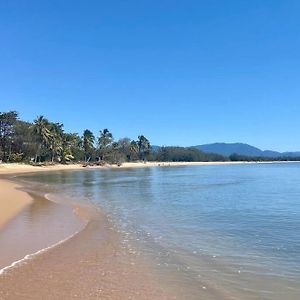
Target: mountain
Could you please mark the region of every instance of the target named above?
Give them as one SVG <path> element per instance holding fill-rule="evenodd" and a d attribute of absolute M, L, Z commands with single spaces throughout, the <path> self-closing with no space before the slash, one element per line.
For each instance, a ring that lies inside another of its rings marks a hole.
<path fill-rule="evenodd" d="M 275 151 L 267 150 L 264 151 L 260 149 L 250 145 L 242 143 L 214 143 L 212 144 L 208 144 L 193 146 L 193 148 L 195 148 L 204 152 L 207 152 L 220 154 L 226 156 L 230 156 L 230 155 L 235 153 L 236 154 L 248 156 L 263 157 L 300 157 L 300 152 L 283 152 L 283 153 Z"/>
<path fill-rule="evenodd" d="M 201 151 L 206 152 L 217 153 L 226 156 L 228 156 L 234 153 L 236 153 L 242 155 L 256 156 L 260 156 L 261 152 L 261 150 L 255 147 L 248 145 L 249 144 L 235 143 L 230 144 L 224 143 L 214 143 L 212 144 L 207 144 L 194 146 L 194 148 L 196 148 Z"/>
<path fill-rule="evenodd" d="M 153 145 L 151 145 L 151 147 L 152 151 L 157 152 L 160 150 L 161 146 Z"/>

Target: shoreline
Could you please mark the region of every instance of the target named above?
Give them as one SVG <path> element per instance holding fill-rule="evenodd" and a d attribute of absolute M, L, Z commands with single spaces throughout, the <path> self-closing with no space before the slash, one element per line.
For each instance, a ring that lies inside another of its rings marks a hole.
<path fill-rule="evenodd" d="M 144 162 L 128 162 L 124 163 L 120 166 L 115 165 L 95 166 L 89 166 L 85 167 L 81 164 L 74 164 L 64 165 L 58 164 L 46 166 L 35 166 L 18 163 L 14 163 L 0 164 L 0 184 L 1 188 L 0 193 L 0 230 L 11 220 L 15 217 L 28 205 L 34 200 L 25 192 L 21 190 L 21 185 L 15 182 L 12 178 L 20 174 L 55 171 L 72 171 L 88 169 L 112 169 L 133 168 L 156 167 L 169 167 L 192 166 L 206 166 L 221 165 L 266 164 L 273 164 L 300 163 L 295 161 L 285 161 L 277 162 L 279 161 L 261 162 L 249 162 L 239 161 L 235 162 L 228 161 L 224 162 Z M 10 203 L 1 200 L 10 198 Z"/>
<path fill-rule="evenodd" d="M 84 227 L 68 236 L 32 253 L 28 253 L 23 257 L 0 269 L 0 298 L 9 299 L 17 299 L 18 292 L 27 295 L 23 299 L 59 299 L 76 297 L 82 299 L 120 299 L 124 297 L 135 299 L 175 299 L 175 295 L 179 299 L 184 299 L 187 294 L 182 291 L 169 291 L 167 287 L 162 287 L 162 283 L 149 272 L 149 265 L 145 264 L 142 258 L 131 254 L 121 243 L 120 234 L 113 228 L 105 215 L 100 211 L 88 211 L 79 207 L 79 214 L 81 218 L 87 220 Z M 115 166 L 100 167 L 96 166 L 84 168 L 80 165 L 60 165 L 40 167 L 16 164 L 1 165 L 0 166 L 0 180 L 1 192 L 6 183 L 18 194 L 22 205 L 7 222 L 8 225 L 19 217 L 20 213 L 37 200 L 22 189 L 22 185 L 14 177 L 20 174 L 41 172 L 60 171 L 72 171 L 88 169 L 103 169 L 120 168 Z M 257 164 L 257 162 L 208 162 L 186 163 L 168 163 L 154 162 L 152 163 L 124 163 L 121 168 L 132 168 L 151 167 L 223 165 Z M 204 290 L 202 296 L 206 299 L 229 299 L 229 296 L 210 289 L 211 294 Z M 55 290 L 55 294 L 48 295 L 47 290 Z M 283 162 L 259 162 L 262 164 L 279 163 Z M 0 237 L 2 232 L 7 226 L 0 227 Z M 73 207 L 66 205 L 67 209 L 71 211 Z M 0 208 L 3 200 L 0 196 Z M 47 199 L 56 205 L 61 205 Z M 102 282 L 95 281 L 94 277 Z M 31 202 L 25 202 L 28 198 Z M 79 273 L 79 278 L 75 277 Z M 66 287 L 61 283 L 66 283 Z M 46 292 L 43 287 L 47 287 Z"/>
<path fill-rule="evenodd" d="M 0 230 L 10 221 L 20 213 L 23 209 L 34 201 L 28 194 L 20 190 L 21 186 L 14 182 L 4 179 L 0 179 L 0 187 L 1 185 L 0 194 Z"/>
<path fill-rule="evenodd" d="M 36 255 L 44 252 L 66 241 L 71 238 L 82 230 L 88 221 L 85 216 L 81 213 L 79 208 L 69 205 L 65 205 L 61 203 L 56 203 L 46 198 L 46 195 L 41 195 L 14 178 L 9 178 L 1 176 L 0 179 L 0 226 L 0 243 L 2 246 L 0 250 L 0 276 L 10 269 L 15 267 L 21 265 Z M 58 224 L 51 227 L 50 231 L 47 229 L 52 221 Z M 60 230 L 57 230 L 60 225 Z"/>
<path fill-rule="evenodd" d="M 120 234 L 101 211 L 86 207 L 76 206 L 76 217 L 74 213 L 74 207 L 67 204 L 62 205 L 42 196 L 37 195 L 57 208 L 63 206 L 77 218 L 86 220 L 85 226 L 63 238 L 53 241 L 48 245 L 38 248 L 33 251 L 25 252 L 23 256 L 14 259 L 3 265 L 3 257 L 10 252 L 9 246 L 1 248 L 0 271 L 0 299 L 18 299 L 21 294 L 23 299 L 68 299 L 72 298 L 87 299 L 120 299 L 124 297 L 130 299 L 175 299 L 180 292 L 175 293 L 162 285 L 159 281 L 149 270 L 150 265 L 145 262 L 140 256 L 132 253 L 128 246 L 123 244 Z M 16 223 L 23 227 L 22 216 L 27 210 L 31 211 L 31 205 L 38 204 L 38 199 L 27 190 L 27 185 L 13 178 L 20 174 L 43 171 L 72 170 L 82 170 L 81 166 L 39 168 L 27 166 L 13 165 L 15 166 L 6 166 L 6 172 L 2 169 L 0 173 L 0 186 L 3 187 L 6 180 L 13 187 L 21 188 L 17 191 L 24 201 L 27 196 L 32 200 L 30 203 L 22 202 L 23 208 L 17 212 L 15 216 L 7 222 L 7 226 L 0 228 L 0 243 L 6 244 L 5 237 L 10 237 L 10 228 Z M 52 225 L 49 229 L 49 222 L 47 235 L 53 231 Z M 46 217 L 39 215 L 39 219 Z M 19 245 L 22 249 L 22 240 Z M 3 203 L 5 198 L 0 198 Z M 95 279 L 100 280 L 95 283 Z"/>
<path fill-rule="evenodd" d="M 232 165 L 273 164 L 281 164 L 300 163 L 300 161 L 230 161 L 196 162 L 163 162 L 153 161 L 142 162 L 124 162 L 119 166 L 115 164 L 105 164 L 104 166 L 90 165 L 85 166 L 81 163 L 69 164 L 60 164 L 36 166 L 20 163 L 0 163 L 0 175 L 7 176 L 11 175 L 12 176 L 20 174 L 41 172 L 73 170 L 94 169 L 130 168 L 153 167 L 164 167 L 187 166 L 199 166 L 222 165 Z"/>
<path fill-rule="evenodd" d="M 64 238 L 54 242 L 49 245 L 29 253 L 5 266 L 0 269 L 0 299 L 18 299 L 21 294 L 23 299 L 71 299 L 75 298 L 84 299 L 138 299 L 175 299 L 180 292 L 174 294 L 168 287 L 163 287 L 159 281 L 149 270 L 149 266 L 140 255 L 134 255 L 129 247 L 123 244 L 119 232 L 102 212 L 91 208 L 78 205 L 75 218 L 86 219 L 86 225 Z M 62 205 L 45 198 L 43 198 L 57 207 Z M 0 244 L 3 239 L 1 235 L 8 227 L 0 229 Z M 22 214 L 21 211 L 9 225 L 18 220 Z M 65 205 L 69 212 L 73 209 L 69 206 Z M 33 203 L 38 202 L 33 195 Z M 25 196 L 27 192 L 19 191 Z M 48 233 L 53 231 L 52 225 Z M 0 178 L 0 185 L 4 180 Z"/>

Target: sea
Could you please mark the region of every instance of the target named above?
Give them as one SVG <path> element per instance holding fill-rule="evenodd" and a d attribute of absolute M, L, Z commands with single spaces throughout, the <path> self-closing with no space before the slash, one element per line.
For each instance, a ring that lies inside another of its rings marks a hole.
<path fill-rule="evenodd" d="M 186 299 L 197 299 L 200 290 L 211 290 L 216 296 L 223 295 L 227 299 L 300 299 L 300 163 L 256 163 L 235 165 L 175 166 L 147 167 L 143 168 L 85 169 L 77 171 L 55 171 L 47 173 L 38 173 L 20 177 L 51 191 L 46 195 L 51 199 L 65 199 L 85 205 L 90 205 L 104 212 L 122 237 L 122 242 L 149 261 L 163 282 L 186 288 L 190 293 Z"/>

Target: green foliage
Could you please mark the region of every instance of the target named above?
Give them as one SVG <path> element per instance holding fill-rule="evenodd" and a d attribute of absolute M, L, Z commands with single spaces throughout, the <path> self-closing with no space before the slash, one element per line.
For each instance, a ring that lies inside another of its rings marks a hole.
<path fill-rule="evenodd" d="M 23 153 L 23 160 L 30 160 L 30 157 L 35 155 L 35 154 L 37 150 L 36 138 L 33 136 L 32 131 L 32 124 L 30 123 L 19 120 L 18 119 L 15 123 L 14 128 L 14 135 L 12 145 L 12 152 L 15 153 Z"/>
<path fill-rule="evenodd" d="M 84 160 L 85 154 L 83 147 L 83 142 L 79 135 L 76 133 L 65 133 L 63 137 L 63 156 L 62 163 L 65 159 L 65 161 L 69 161 L 73 160 L 76 161 L 80 161 Z"/>
<path fill-rule="evenodd" d="M 12 162 L 21 162 L 23 159 L 23 153 L 12 153 L 10 156 L 9 161 Z"/>
<path fill-rule="evenodd" d="M 137 141 L 139 157 L 141 160 L 145 160 L 149 154 L 151 149 L 151 146 L 149 141 L 144 135 L 140 135 L 139 137 L 138 135 L 138 141 Z"/>
<path fill-rule="evenodd" d="M 150 142 L 144 135 L 139 135 L 136 141 L 128 138 L 122 138 L 117 141 L 115 141 L 111 132 L 106 128 L 101 131 L 97 141 L 97 147 L 95 147 L 95 137 L 92 131 L 86 129 L 81 137 L 76 133 L 65 133 L 63 124 L 56 122 L 52 122 L 42 116 L 38 116 L 33 123 L 25 122 L 18 119 L 18 114 L 14 111 L 0 113 L 0 161 L 11 162 L 33 162 L 37 163 L 54 162 L 66 163 L 74 161 L 76 162 L 81 161 L 100 164 L 111 163 L 120 164 L 127 161 L 145 160 L 160 161 L 165 162 L 172 161 L 176 162 L 217 161 L 223 161 L 227 160 L 236 161 L 245 161 L 300 160 L 300 157 L 285 157 L 273 158 L 241 156 L 243 155 L 234 154 L 227 158 L 217 154 L 209 153 L 205 153 L 194 148 L 174 147 L 161 147 L 156 151 L 152 150 Z"/>
<path fill-rule="evenodd" d="M 9 160 L 10 154 L 11 156 L 13 138 L 15 133 L 15 128 L 14 126 L 16 122 L 18 117 L 18 113 L 15 111 L 11 111 L 7 112 L 0 112 L 0 148 L 1 152 L 0 153 L 1 155 L 0 160 L 5 161 L 9 161 Z"/>
<path fill-rule="evenodd" d="M 136 141 L 132 140 L 130 144 L 130 160 L 137 160 L 139 157 L 139 147 Z"/>
<path fill-rule="evenodd" d="M 176 162 L 186 162 L 209 161 L 224 161 L 226 160 L 223 156 L 216 154 L 205 153 L 194 148 L 176 147 L 161 147 L 158 152 L 154 154 L 152 159 L 155 160 L 165 162 L 169 161 Z"/>
<path fill-rule="evenodd" d="M 0 160 L 4 161 L 17 162 L 23 161 L 28 162 L 47 162 L 47 161 L 64 163 L 72 161 L 76 161 L 89 160 L 95 158 L 95 149 L 93 144 L 95 139 L 91 131 L 86 130 L 82 139 L 77 133 L 64 133 L 63 124 L 55 122 L 51 122 L 42 116 L 37 117 L 33 123 L 25 122 L 17 119 L 17 113 L 12 111 L 7 113 L 0 113 Z"/>
<path fill-rule="evenodd" d="M 93 134 L 90 130 L 86 129 L 83 134 L 83 146 L 85 157 L 85 161 L 88 162 L 92 159 L 92 157 L 95 152 L 94 144 L 95 140 L 95 138 Z"/>
<path fill-rule="evenodd" d="M 109 160 L 110 156 L 112 155 L 113 149 L 113 141 L 114 141 L 112 133 L 107 129 L 102 130 L 104 131 L 100 131 L 100 135 L 98 139 L 98 151 L 99 159 L 105 161 Z"/>
<path fill-rule="evenodd" d="M 125 161 L 130 161 L 131 159 L 131 140 L 129 138 L 125 137 L 126 138 L 122 138 L 117 142 L 118 144 L 118 149 L 122 157 L 122 160 Z"/>
<path fill-rule="evenodd" d="M 229 158 L 230 161 L 239 161 L 254 162 L 258 162 L 279 161 L 300 161 L 300 157 L 291 157 L 287 156 L 281 157 L 262 157 L 252 156 L 240 155 L 235 153 L 229 156 Z"/>

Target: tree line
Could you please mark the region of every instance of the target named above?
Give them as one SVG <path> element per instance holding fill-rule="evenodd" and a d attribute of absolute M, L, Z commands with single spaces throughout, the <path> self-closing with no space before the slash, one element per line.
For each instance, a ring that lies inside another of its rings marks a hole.
<path fill-rule="evenodd" d="M 100 131 L 97 137 L 87 128 L 81 136 L 77 133 L 68 133 L 64 131 L 64 127 L 62 123 L 52 122 L 43 116 L 39 116 L 31 123 L 20 120 L 16 111 L 0 112 L 0 160 L 4 162 L 29 162 L 33 163 L 54 162 L 66 163 L 72 161 L 76 162 L 81 161 L 87 163 L 114 163 L 119 164 L 126 161 L 146 160 L 150 153 L 151 148 L 150 141 L 143 135 L 139 135 L 136 141 L 128 138 L 122 138 L 116 141 L 110 131 L 106 128 Z"/>
<path fill-rule="evenodd" d="M 285 156 L 271 157 L 253 156 L 242 155 L 234 153 L 227 158 L 231 161 L 238 161 L 257 162 L 261 162 L 280 161 L 300 161 L 300 157 L 294 156 Z"/>
<path fill-rule="evenodd" d="M 16 111 L 0 112 L 0 161 L 7 162 L 23 162 L 35 164 L 48 163 L 54 163 L 83 162 L 86 164 L 103 164 L 107 163 L 120 164 L 124 162 L 143 161 L 179 162 L 216 161 L 271 161 L 300 160 L 300 157 L 279 157 L 275 158 L 267 157 L 256 157 L 233 154 L 228 157 L 212 153 L 205 153 L 193 147 L 151 147 L 150 141 L 143 135 L 139 135 L 136 140 L 132 140 L 126 137 L 115 140 L 112 133 L 106 128 L 100 131 L 97 137 L 93 132 L 87 129 L 80 135 L 77 133 L 68 133 L 64 131 L 64 127 L 62 123 L 52 122 L 43 116 L 39 116 L 32 122 L 28 122 L 20 120 Z"/>
<path fill-rule="evenodd" d="M 191 147 L 172 147 L 168 146 L 170 147 L 160 147 L 158 151 L 154 154 L 152 158 L 157 161 L 166 162 L 192 162 L 207 161 L 205 162 L 214 161 L 224 161 L 228 160 L 227 158 L 221 155 L 213 153 L 205 153 L 195 148 Z"/>

